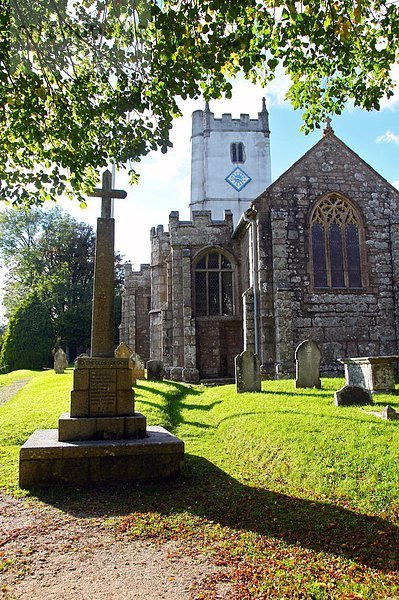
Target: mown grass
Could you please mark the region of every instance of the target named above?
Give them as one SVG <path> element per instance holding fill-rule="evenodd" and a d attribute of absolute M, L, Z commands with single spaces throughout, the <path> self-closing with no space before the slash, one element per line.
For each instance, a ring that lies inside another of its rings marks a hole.
<path fill-rule="evenodd" d="M 56 428 L 60 414 L 69 410 L 69 397 L 72 384 L 72 369 L 68 369 L 64 374 L 55 375 L 54 370 L 40 371 L 17 371 L 4 375 L 0 375 L 0 387 L 21 379 L 31 379 L 13 398 L 0 408 L 0 486 L 18 493 L 18 471 L 19 449 L 35 429 Z"/>
<path fill-rule="evenodd" d="M 399 395 L 377 396 L 379 406 L 360 408 L 338 408 L 333 405 L 333 391 L 342 385 L 342 380 L 325 380 L 321 390 L 295 390 L 292 381 L 264 382 L 262 393 L 237 395 L 233 386 L 206 388 L 170 382 L 140 382 L 136 389 L 136 408 L 147 416 L 148 423 L 162 425 L 183 439 L 186 446 L 186 465 L 183 477 L 173 482 L 131 485 L 98 489 L 38 490 L 30 495 L 68 512 L 100 519 L 119 535 L 133 539 L 176 540 L 206 553 L 222 569 L 202 584 L 201 598 L 215 598 L 221 580 L 233 587 L 233 598 L 394 598 L 399 596 L 398 570 L 399 566 L 398 502 L 399 496 L 399 421 L 387 422 L 367 413 L 389 403 L 399 411 Z M 32 380 L 14 399 L 0 409 L 0 441 L 2 449 L 0 485 L 17 494 L 18 448 L 35 428 L 56 427 L 59 414 L 68 409 L 71 372 L 62 376 L 47 372 Z"/>

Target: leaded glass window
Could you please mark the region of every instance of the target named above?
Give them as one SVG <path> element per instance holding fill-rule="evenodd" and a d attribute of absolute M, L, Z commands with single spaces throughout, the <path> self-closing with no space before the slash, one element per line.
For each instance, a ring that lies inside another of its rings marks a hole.
<path fill-rule="evenodd" d="M 360 220 L 354 207 L 345 199 L 336 195 L 331 195 L 319 202 L 313 211 L 310 221 L 310 232 L 313 284 L 315 288 L 362 288 L 360 236 Z"/>
<path fill-rule="evenodd" d="M 234 308 L 233 297 L 233 271 L 231 262 L 222 253 L 212 250 L 203 256 L 195 265 L 195 311 L 197 316 L 224 316 L 233 315 Z"/>

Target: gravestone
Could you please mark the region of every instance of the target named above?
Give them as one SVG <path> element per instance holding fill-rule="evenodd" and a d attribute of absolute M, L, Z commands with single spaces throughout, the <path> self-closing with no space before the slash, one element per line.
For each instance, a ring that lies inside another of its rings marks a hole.
<path fill-rule="evenodd" d="M 124 342 L 121 342 L 117 347 L 114 352 L 115 357 L 118 358 L 131 358 L 132 351 L 130 347 Z"/>
<path fill-rule="evenodd" d="M 62 348 L 59 348 L 56 352 L 54 356 L 54 370 L 56 374 L 63 374 L 68 365 L 67 357 L 66 354 Z"/>
<path fill-rule="evenodd" d="M 334 404 L 337 406 L 348 406 L 365 405 L 369 405 L 373 404 L 372 395 L 370 391 L 360 386 L 352 385 L 348 385 L 343 387 L 339 390 L 334 393 Z"/>
<path fill-rule="evenodd" d="M 166 376 L 169 379 L 173 381 L 182 381 L 182 376 L 183 368 L 181 367 L 173 367 L 173 366 L 169 368 L 169 372 Z M 165 371 L 164 374 L 165 375 Z"/>
<path fill-rule="evenodd" d="M 399 412 L 395 411 L 395 410 L 392 406 L 388 405 L 385 405 L 382 410 L 378 412 L 374 411 L 367 411 L 367 414 L 369 414 L 377 417 L 384 420 L 399 420 Z"/>
<path fill-rule="evenodd" d="M 295 388 L 321 388 L 320 371 L 320 362 L 321 354 L 316 342 L 310 340 L 306 340 L 297 346 L 295 353 L 296 367 L 296 373 Z"/>
<path fill-rule="evenodd" d="M 164 371 L 163 362 L 156 360 L 150 360 L 146 362 L 147 374 L 147 380 L 159 381 L 163 381 Z"/>
<path fill-rule="evenodd" d="M 252 392 L 261 392 L 261 384 L 260 361 L 257 355 L 249 351 L 245 350 L 240 354 L 235 357 L 235 369 L 236 389 L 237 393 Z"/>
<path fill-rule="evenodd" d="M 138 379 L 144 379 L 145 377 L 145 366 L 144 362 L 139 354 L 135 352 L 133 352 L 130 357 L 132 362 L 133 377 L 137 380 Z"/>
<path fill-rule="evenodd" d="M 118 346 L 115 351 L 114 354 L 116 358 L 128 358 L 129 360 L 129 367 L 131 370 L 131 376 L 132 374 L 131 382 L 132 386 L 136 384 L 136 379 L 135 374 L 133 368 L 133 363 L 131 358 L 132 352 L 131 348 L 124 342 L 122 341 Z"/>
<path fill-rule="evenodd" d="M 111 216 L 112 210 L 111 198 L 125 198 L 126 192 L 112 189 L 110 172 L 106 171 L 103 176 L 103 187 L 92 194 L 102 198 L 102 211 L 97 223 L 91 347 L 91 356 L 80 355 L 75 362 L 74 377 L 70 412 L 60 416 L 58 429 L 35 431 L 20 450 L 20 487 L 65 483 L 79 485 L 116 483 L 138 480 L 171 477 L 179 474 L 184 456 L 184 443 L 161 427 L 146 427 L 146 417 L 135 411 L 130 353 L 123 344 L 117 350 L 118 356 L 114 356 L 114 220 Z"/>

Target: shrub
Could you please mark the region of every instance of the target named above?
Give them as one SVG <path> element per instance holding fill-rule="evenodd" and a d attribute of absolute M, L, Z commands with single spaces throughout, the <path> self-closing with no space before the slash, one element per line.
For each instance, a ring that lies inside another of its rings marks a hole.
<path fill-rule="evenodd" d="M 35 291 L 23 301 L 10 318 L 0 357 L 0 363 L 9 371 L 20 369 L 39 369 L 48 365 L 54 341 L 53 328 L 48 310 Z"/>

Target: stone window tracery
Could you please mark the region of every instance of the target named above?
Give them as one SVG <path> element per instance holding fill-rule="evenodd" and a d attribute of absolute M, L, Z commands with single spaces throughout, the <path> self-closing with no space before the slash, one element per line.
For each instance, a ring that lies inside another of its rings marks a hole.
<path fill-rule="evenodd" d="M 314 288 L 362 288 L 361 257 L 361 220 L 355 208 L 344 198 L 337 195 L 331 195 L 321 200 L 316 206 L 312 213 L 310 220 L 310 234 L 313 284 Z"/>
<path fill-rule="evenodd" d="M 195 265 L 194 269 L 195 279 L 195 310 L 196 316 L 226 316 L 233 315 L 234 311 L 233 292 L 233 268 L 231 263 L 225 255 L 217 251 L 213 250 L 208 252 L 199 259 Z"/>

